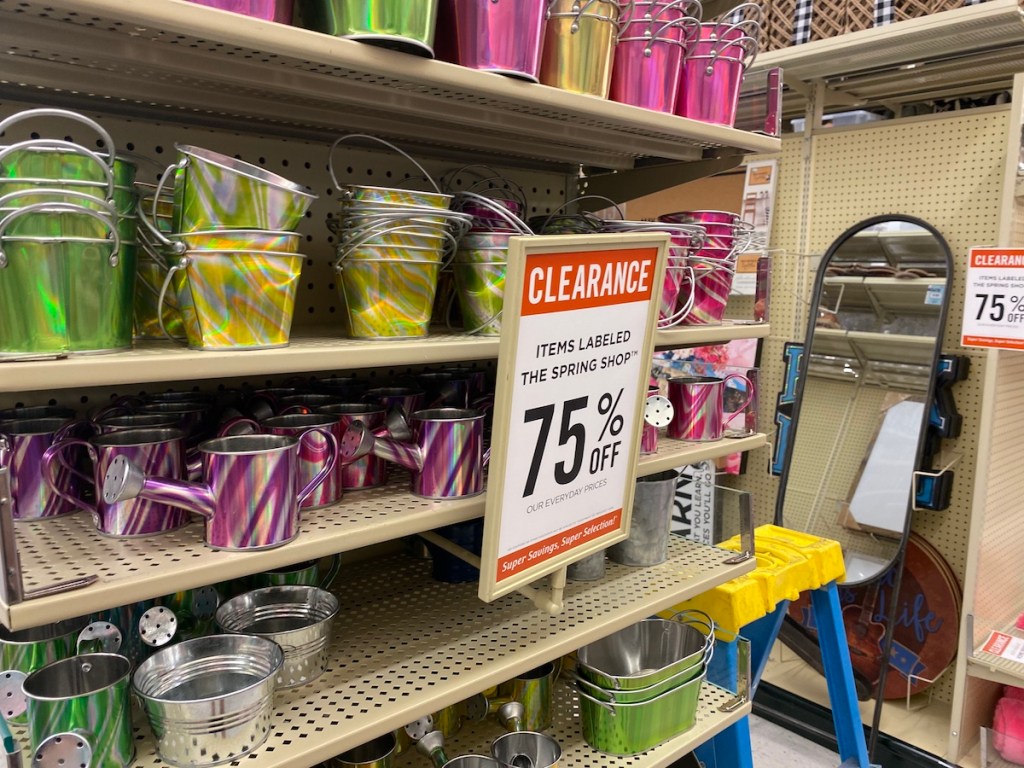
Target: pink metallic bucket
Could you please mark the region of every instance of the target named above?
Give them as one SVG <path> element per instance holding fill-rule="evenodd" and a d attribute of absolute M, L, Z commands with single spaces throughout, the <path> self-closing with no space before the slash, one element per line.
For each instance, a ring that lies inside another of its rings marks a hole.
<path fill-rule="evenodd" d="M 109 503 L 140 497 L 180 507 L 200 515 L 206 519 L 206 542 L 211 548 L 232 551 L 251 551 L 281 546 L 299 535 L 299 505 L 333 470 L 333 462 L 327 465 L 302 490 L 298 489 L 299 445 L 312 432 L 318 433 L 330 442 L 335 442 L 334 435 L 325 430 L 309 430 L 302 438 L 263 434 L 230 436 L 205 441 L 198 446 L 202 457 L 203 481 L 196 483 L 157 477 L 147 477 L 137 465 L 122 456 L 115 459 L 106 473 L 103 486 L 103 500 Z"/>
<path fill-rule="evenodd" d="M 265 20 L 286 24 L 292 23 L 293 0 L 190 0 L 190 2 L 201 5 L 241 14 Z"/>
<path fill-rule="evenodd" d="M 42 475 L 52 491 L 90 514 L 96 528 L 101 534 L 118 538 L 149 536 L 177 529 L 187 524 L 190 519 L 188 511 L 170 505 L 141 498 L 108 503 L 102 498 L 90 503 L 73 494 L 65 493 L 60 487 L 59 477 L 69 466 L 63 452 L 74 445 L 84 448 L 92 460 L 95 486 L 99 488 L 108 469 L 118 456 L 129 458 L 149 475 L 186 480 L 185 436 L 182 430 L 171 428 L 121 430 L 95 436 L 89 441 L 70 437 L 55 443 L 44 454 L 42 460 Z"/>
<path fill-rule="evenodd" d="M 693 271 L 684 278 L 681 294 L 689 297 L 692 303 L 690 309 L 680 321 L 683 326 L 720 324 L 723 320 L 735 272 L 734 264 L 726 259 L 714 260 L 701 258 L 691 260 Z"/>
<path fill-rule="evenodd" d="M 446 14 L 454 23 L 454 61 L 464 67 L 498 73 L 537 82 L 539 76 L 541 48 L 546 11 L 546 0 L 446 0 Z"/>
<path fill-rule="evenodd" d="M 708 123 L 730 127 L 735 123 L 740 88 L 745 70 L 754 59 L 758 40 L 745 34 L 747 21 L 732 26 L 710 23 L 701 25 L 700 39 L 688 52 L 683 68 L 683 78 L 675 110 L 677 115 Z"/>
<path fill-rule="evenodd" d="M 688 441 L 714 441 L 722 439 L 726 425 L 735 417 L 742 414 L 753 393 L 752 382 L 741 374 L 730 374 L 724 378 L 710 377 L 680 377 L 670 379 L 668 383 L 668 397 L 674 409 L 673 419 L 668 426 L 668 437 Z M 741 380 L 746 388 L 746 399 L 727 418 L 724 414 L 724 402 L 726 382 L 733 379 Z"/>

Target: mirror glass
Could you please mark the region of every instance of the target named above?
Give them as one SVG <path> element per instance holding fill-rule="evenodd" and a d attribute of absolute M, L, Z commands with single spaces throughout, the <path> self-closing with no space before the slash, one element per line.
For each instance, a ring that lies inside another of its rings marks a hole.
<path fill-rule="evenodd" d="M 841 542 L 846 560 L 847 584 L 864 582 L 886 570 L 895 559 L 908 532 L 914 469 L 918 466 L 935 368 L 945 321 L 951 253 L 943 237 L 925 222 L 908 217 L 892 216 L 867 220 L 843 233 L 828 250 L 818 270 L 793 417 L 793 430 L 777 502 L 776 523 Z"/>

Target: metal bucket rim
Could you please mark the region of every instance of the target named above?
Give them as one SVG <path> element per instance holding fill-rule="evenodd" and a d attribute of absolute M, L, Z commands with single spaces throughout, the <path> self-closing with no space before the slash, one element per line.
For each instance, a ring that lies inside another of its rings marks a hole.
<path fill-rule="evenodd" d="M 11 419 L 0 421 L 0 434 L 26 436 L 37 436 L 56 432 L 61 428 L 70 423 L 70 420 L 59 417 L 43 417 L 28 419 Z M 22 429 L 40 430 L 42 431 L 22 431 L 11 428 L 20 425 Z"/>
<path fill-rule="evenodd" d="M 453 408 L 432 408 L 417 410 L 411 416 L 409 420 L 419 422 L 429 422 L 452 423 L 480 421 L 486 415 L 477 409 L 463 408 Z"/>
<path fill-rule="evenodd" d="M 340 420 L 336 418 L 332 419 L 323 418 L 334 414 L 313 412 L 307 413 L 277 414 L 260 421 L 260 425 L 269 428 L 298 428 L 329 427 L 335 425 Z M 290 422 L 300 422 L 304 420 L 308 423 L 295 424 Z"/>
<path fill-rule="evenodd" d="M 185 434 L 182 430 L 172 427 L 141 427 L 139 428 L 131 428 L 104 433 L 92 438 L 88 441 L 94 445 L 103 447 L 124 446 L 139 447 L 185 439 Z M 142 439 L 141 433 L 147 435 L 148 439 Z M 154 413 L 145 415 L 160 416 Z"/>
<path fill-rule="evenodd" d="M 247 435 L 232 435 L 214 438 L 201 442 L 198 447 L 199 451 L 205 454 L 234 456 L 267 454 L 284 452 L 295 447 L 299 441 L 298 437 L 282 435 L 254 434 Z M 220 447 L 226 444 L 233 443 L 243 444 L 257 442 L 268 443 L 270 447 L 233 450 Z"/>
<path fill-rule="evenodd" d="M 667 696 L 678 693 L 692 686 L 700 687 L 707 676 L 706 667 L 699 675 L 648 700 L 637 702 L 621 702 L 601 701 L 581 690 L 579 686 L 575 686 L 577 694 L 604 708 L 611 710 L 614 717 L 614 710 L 621 707 L 626 709 L 651 705 Z"/>
<path fill-rule="evenodd" d="M 302 585 L 279 585 L 255 589 L 232 598 L 218 607 L 215 616 L 216 624 L 227 633 L 247 635 L 271 639 L 298 631 L 304 631 L 332 622 L 340 611 L 340 603 L 337 597 L 330 592 L 319 587 Z M 256 612 L 275 608 L 292 606 L 298 609 L 292 617 L 301 617 L 309 620 L 305 625 L 286 630 L 264 632 L 251 629 L 251 624 L 239 622 Z M 302 596 L 300 601 L 274 600 L 274 596 L 292 593 Z M 313 614 L 312 609 L 316 604 L 326 608 L 326 615 Z M 282 646 L 286 657 L 290 649 Z M 267 602 L 255 602 L 265 597 Z"/>
<path fill-rule="evenodd" d="M 53 662 L 30 673 L 22 683 L 22 689 L 28 698 L 35 701 L 64 701 L 97 693 L 117 685 L 131 676 L 132 668 L 131 661 L 123 655 L 112 653 L 87 653 L 73 656 Z M 104 683 L 96 687 L 62 696 L 46 696 L 32 693 L 30 688 L 39 683 L 40 677 L 45 681 L 50 675 L 59 675 L 61 668 L 74 664 L 90 663 L 94 661 L 111 667 L 105 670 Z"/>
<path fill-rule="evenodd" d="M 175 149 L 180 153 L 188 157 L 193 157 L 200 162 L 219 167 L 223 169 L 313 200 L 316 200 L 318 196 L 308 191 L 300 184 L 258 166 L 224 154 L 193 145 L 175 144 Z"/>
<path fill-rule="evenodd" d="M 405 194 L 425 195 L 450 200 L 454 199 L 454 195 L 440 192 L 435 192 L 415 190 L 400 188 L 392 188 L 369 185 L 360 185 L 346 184 L 339 191 L 344 195 L 346 190 L 369 190 L 375 192 L 393 192 Z M 359 198 L 349 197 L 342 201 L 346 203 L 357 202 L 375 203 L 373 202 L 390 202 L 388 201 L 364 201 Z"/>

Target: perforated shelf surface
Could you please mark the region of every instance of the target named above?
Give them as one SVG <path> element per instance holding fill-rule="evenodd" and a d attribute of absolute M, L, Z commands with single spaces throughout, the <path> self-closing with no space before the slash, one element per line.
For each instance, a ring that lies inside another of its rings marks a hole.
<path fill-rule="evenodd" d="M 1000 625 L 987 624 L 982 627 L 976 617 L 975 622 L 975 638 L 980 636 L 981 641 L 975 648 L 973 654 L 967 658 L 967 673 L 974 677 L 1017 687 L 1024 687 L 1024 662 L 1012 660 L 983 650 L 984 642 L 990 630 L 998 631 L 1024 641 L 1024 631 L 1016 628 L 1014 619 Z"/>
<path fill-rule="evenodd" d="M 561 768 L 657 768 L 671 764 L 733 723 L 750 713 L 751 706 L 749 702 L 729 712 L 723 712 L 718 709 L 735 698 L 732 693 L 708 683 L 703 684 L 694 725 L 691 729 L 639 755 L 618 756 L 602 753 L 586 744 L 581 733 L 577 697 L 568 683 L 560 682 L 554 687 L 552 707 L 553 726 L 545 732 L 557 741 L 562 749 Z M 445 740 L 446 753 L 449 759 L 462 754 L 490 754 L 489 743 L 504 732 L 494 721 L 487 720 L 479 723 L 467 723 L 452 737 Z M 426 765 L 425 758 L 414 750 L 400 757 L 398 764 L 402 768 L 422 768 Z"/>
<path fill-rule="evenodd" d="M 71 105 L 105 100 L 105 107 L 129 114 L 174 118 L 310 138 L 334 137 L 348 129 L 400 139 L 447 155 L 477 153 L 566 168 L 578 163 L 608 168 L 632 168 L 635 158 L 649 156 L 688 161 L 702 158 L 704 150 L 725 147 L 761 152 L 777 150 L 777 139 L 699 122 L 369 46 L 357 42 L 174 0 L 51 0 L 47 2 L 0 1 L 0 37 L 5 55 L 2 91 L 10 98 L 38 101 L 43 96 Z"/>
<path fill-rule="evenodd" d="M 781 66 L 787 83 L 826 82 L 825 107 L 843 106 L 849 110 L 851 97 L 868 104 L 909 102 L 966 93 L 981 93 L 1009 88 L 1024 51 L 1024 25 L 1017 0 L 992 0 L 980 4 L 947 11 L 761 54 L 752 66 L 753 71 Z M 784 111 L 791 114 L 803 110 L 804 99 L 794 92 L 786 101 Z"/>
<path fill-rule="evenodd" d="M 336 338 L 324 331 L 317 334 L 300 332 L 287 347 L 255 351 L 205 351 L 188 349 L 168 341 L 139 341 L 133 350 L 118 353 L 16 362 L 0 362 L 0 392 L 14 392 L 190 379 L 213 378 L 367 368 L 398 364 L 410 365 L 497 358 L 499 337 L 476 337 L 463 334 L 434 334 L 425 338 L 400 340 L 366 341 Z M 658 348 L 675 348 L 724 342 L 732 339 L 762 337 L 770 333 L 768 324 L 725 323 L 717 326 L 697 326 L 657 331 L 655 341 Z"/>
<path fill-rule="evenodd" d="M 482 516 L 485 503 L 485 495 L 442 502 L 421 499 L 408 493 L 408 474 L 396 468 L 391 482 L 383 488 L 348 493 L 339 505 L 303 512 L 299 538 L 284 546 L 259 552 L 235 553 L 212 550 L 204 545 L 202 524 L 196 521 L 178 530 L 153 537 L 118 539 L 98 535 L 88 515 L 78 513 L 44 522 L 14 524 L 26 590 L 41 587 L 66 579 L 95 574 L 99 581 L 81 589 L 8 605 L 0 602 L 0 621 L 10 629 L 21 629 L 165 595 L 170 592 L 194 588 L 340 552 L 363 547 Z M 761 446 L 767 441 L 764 434 L 701 444 L 661 439 L 658 453 L 640 458 L 639 476 Z"/>
<path fill-rule="evenodd" d="M 487 605 L 478 599 L 476 582 L 452 586 L 432 580 L 428 562 L 400 556 L 344 567 L 333 587 L 341 602 L 324 675 L 304 686 L 278 692 L 269 740 L 257 751 L 230 765 L 282 768 L 308 768 L 341 752 L 504 681 L 752 569 L 754 560 L 732 566 L 722 563 L 731 553 L 673 537 L 668 562 L 649 568 L 634 568 L 609 563 L 605 579 L 595 582 L 568 582 L 564 612 L 557 617 L 538 611 L 528 599 L 512 594 Z M 163 766 L 144 720 L 137 714 L 136 768 Z"/>

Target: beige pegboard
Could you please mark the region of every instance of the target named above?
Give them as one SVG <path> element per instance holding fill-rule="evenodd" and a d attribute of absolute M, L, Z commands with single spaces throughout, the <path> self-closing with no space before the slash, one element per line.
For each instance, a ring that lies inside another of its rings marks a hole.
<path fill-rule="evenodd" d="M 944 512 L 915 512 L 912 528 L 938 548 L 962 582 L 965 572 L 977 445 L 981 430 L 979 419 L 985 364 L 985 353 L 959 346 L 967 251 L 973 245 L 997 243 L 1009 112 L 1004 106 L 819 132 L 810 139 L 798 136 L 784 138 L 771 246 L 789 248 L 782 258 L 784 269 L 773 274 L 770 335 L 762 350 L 762 422 L 769 432 L 774 422 L 775 398 L 782 385 L 782 354 L 786 341 L 803 341 L 817 259 L 844 230 L 868 217 L 889 213 L 916 216 L 932 224 L 951 245 L 955 266 L 949 288 L 949 309 L 942 351 L 971 357 L 971 377 L 953 388 L 957 406 L 964 419 L 960 439 L 943 442 L 950 455 L 959 454 L 951 506 Z M 765 471 L 770 459 L 769 448 L 751 454 L 748 473 L 737 482 L 755 492 L 758 523 L 772 519 L 778 482 Z M 951 700 L 954 678 L 947 674 L 934 688 L 935 699 L 946 702 Z"/>

